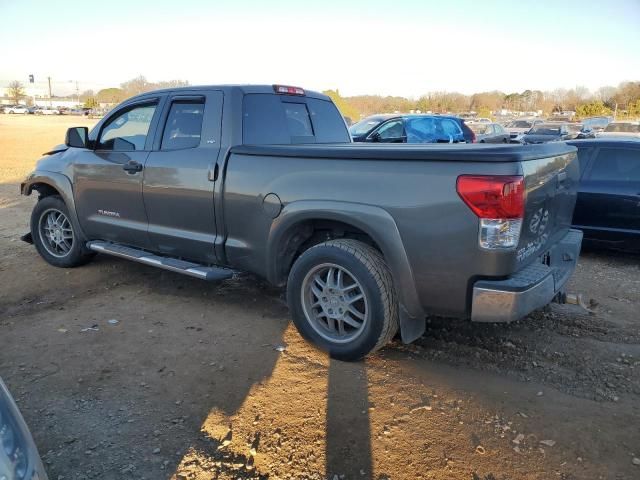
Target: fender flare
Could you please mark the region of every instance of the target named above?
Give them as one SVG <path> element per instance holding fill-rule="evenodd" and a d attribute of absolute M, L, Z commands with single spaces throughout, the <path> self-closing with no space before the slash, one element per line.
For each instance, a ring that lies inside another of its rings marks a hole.
<path fill-rule="evenodd" d="M 273 283 L 279 283 L 280 262 L 280 247 L 293 227 L 305 221 L 316 220 L 330 220 L 342 222 L 353 226 L 368 234 L 380 248 L 389 266 L 399 300 L 399 310 L 402 341 L 408 343 L 417 339 L 424 333 L 426 325 L 424 312 L 416 289 L 414 275 L 396 223 L 390 214 L 382 208 L 365 204 L 335 201 L 315 200 L 303 200 L 287 204 L 271 225 L 267 242 L 267 279 Z"/>
<path fill-rule="evenodd" d="M 59 193 L 66 205 L 70 215 L 73 226 L 83 241 L 88 240 L 80 225 L 77 215 L 73 193 L 73 187 L 71 182 L 68 177 L 60 173 L 39 170 L 32 172 L 21 184 L 21 194 L 27 196 L 31 195 L 35 184 L 46 184 L 53 188 Z"/>

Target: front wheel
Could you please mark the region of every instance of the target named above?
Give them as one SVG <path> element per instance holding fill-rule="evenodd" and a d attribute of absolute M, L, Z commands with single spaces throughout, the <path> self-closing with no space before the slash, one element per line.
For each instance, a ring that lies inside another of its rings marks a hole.
<path fill-rule="evenodd" d="M 31 218 L 31 234 L 36 249 L 43 259 L 53 266 L 68 268 L 84 264 L 93 257 L 94 253 L 87 249 L 73 226 L 68 209 L 61 197 L 54 195 L 40 199 L 34 207 Z"/>
<path fill-rule="evenodd" d="M 287 290 L 287 297 L 294 323 L 302 336 L 330 354 L 332 358 L 350 361 L 359 359 L 381 348 L 391 340 L 398 330 L 398 305 L 390 271 L 380 252 L 362 242 L 349 239 L 327 241 L 312 247 L 303 253 L 295 262 L 289 275 Z"/>

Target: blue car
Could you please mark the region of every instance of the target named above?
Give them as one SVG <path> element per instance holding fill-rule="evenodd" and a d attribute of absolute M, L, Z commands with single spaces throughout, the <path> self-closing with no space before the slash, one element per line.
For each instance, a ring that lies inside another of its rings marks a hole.
<path fill-rule="evenodd" d="M 640 251 L 640 140 L 614 139 L 598 139 L 566 142 L 578 148 L 578 154 L 581 177 L 572 223 L 574 228 L 583 229 L 585 242 L 600 246 L 633 251 Z"/>
<path fill-rule="evenodd" d="M 375 115 L 364 119 L 351 127 L 350 132 L 354 142 L 401 143 L 419 144 L 432 143 L 472 143 L 476 141 L 476 136 L 463 120 L 455 116 L 412 114 L 410 115 Z"/>

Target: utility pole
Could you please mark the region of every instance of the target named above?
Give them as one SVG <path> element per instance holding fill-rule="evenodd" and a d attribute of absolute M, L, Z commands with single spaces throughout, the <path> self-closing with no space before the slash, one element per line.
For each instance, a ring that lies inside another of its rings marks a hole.
<path fill-rule="evenodd" d="M 49 97 L 49 106 L 52 107 L 52 103 L 51 96 L 52 98 L 51 81 L 51 77 L 49 76 L 47 77 L 48 81 Z"/>

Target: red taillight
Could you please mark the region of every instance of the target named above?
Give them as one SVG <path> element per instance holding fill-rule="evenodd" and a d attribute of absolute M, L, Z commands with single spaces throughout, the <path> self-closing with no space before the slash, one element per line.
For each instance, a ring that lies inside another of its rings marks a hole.
<path fill-rule="evenodd" d="M 471 143 L 475 143 L 477 142 L 477 138 L 475 132 L 474 133 L 471 129 Z"/>
<path fill-rule="evenodd" d="M 305 92 L 302 88 L 298 87 L 279 85 L 273 85 L 273 86 L 275 93 L 279 94 L 298 95 L 304 96 Z"/>
<path fill-rule="evenodd" d="M 522 176 L 496 176 L 462 175 L 457 178 L 456 189 L 461 198 L 480 219 L 507 219 L 522 218 L 524 214 L 524 180 Z"/>

